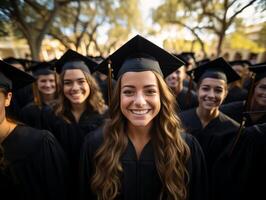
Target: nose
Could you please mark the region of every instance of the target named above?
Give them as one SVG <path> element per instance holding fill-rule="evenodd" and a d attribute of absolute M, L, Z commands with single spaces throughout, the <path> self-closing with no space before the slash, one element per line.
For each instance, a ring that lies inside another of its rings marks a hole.
<path fill-rule="evenodd" d="M 215 93 L 213 89 L 209 90 L 209 91 L 207 95 L 209 98 L 215 98 Z"/>
<path fill-rule="evenodd" d="M 74 90 L 78 90 L 79 88 L 79 87 L 78 83 L 74 82 L 73 81 L 72 88 L 70 89 Z"/>
<path fill-rule="evenodd" d="M 135 101 L 134 101 L 136 106 L 142 107 L 142 106 L 146 104 L 146 102 L 144 94 L 140 93 L 137 93 L 136 96 Z"/>

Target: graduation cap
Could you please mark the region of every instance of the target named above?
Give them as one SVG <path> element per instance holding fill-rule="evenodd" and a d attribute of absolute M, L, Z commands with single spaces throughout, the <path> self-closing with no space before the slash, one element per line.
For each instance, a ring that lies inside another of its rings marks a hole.
<path fill-rule="evenodd" d="M 266 77 L 266 64 L 256 64 L 258 65 L 254 65 L 248 69 L 252 70 L 251 71 L 255 73 L 255 82 L 256 82 Z"/>
<path fill-rule="evenodd" d="M 212 78 L 212 76 L 211 76 L 214 72 L 217 74 L 217 78 L 225 80 L 227 83 L 231 83 L 232 82 L 240 79 L 240 77 L 225 60 L 221 57 L 206 63 L 194 69 L 189 72 L 190 75 L 193 75 L 195 83 L 196 82 L 198 82 L 201 78 L 205 78 L 209 77 Z"/>
<path fill-rule="evenodd" d="M 94 72 L 97 65 L 98 65 L 96 62 L 89 58 L 78 53 L 77 52 L 70 49 L 65 52 L 65 53 L 60 59 L 55 62 L 56 70 L 59 74 L 60 73 L 68 69 L 79 69 L 90 74 Z"/>
<path fill-rule="evenodd" d="M 211 61 L 209 58 L 205 58 L 205 59 L 200 60 L 196 62 L 196 66 L 200 66 L 207 63 Z"/>
<path fill-rule="evenodd" d="M 101 63 L 100 63 L 97 70 L 105 74 L 108 74 L 108 65 L 111 64 L 112 68 L 113 78 L 116 80 L 123 74 L 127 72 L 155 71 L 165 77 L 170 74 L 178 68 L 185 64 L 179 59 L 153 43 L 139 35 L 137 35 L 122 46 L 111 55 L 107 58 Z"/>
<path fill-rule="evenodd" d="M 251 64 L 249 60 L 234 60 L 236 61 L 231 61 L 228 63 L 232 66 L 237 65 L 243 66 L 241 67 L 246 67 L 246 64 L 248 66 L 252 65 Z"/>
<path fill-rule="evenodd" d="M 40 75 L 45 75 L 54 74 L 55 72 L 53 64 L 50 62 L 42 62 L 40 63 L 35 65 L 29 68 L 31 69 L 28 70 L 31 70 L 34 76 L 36 77 Z"/>
<path fill-rule="evenodd" d="M 23 62 L 22 64 L 21 59 L 16 58 L 12 57 L 8 57 L 4 59 L 3 60 L 3 61 L 11 65 L 14 64 L 19 64 L 23 65 Z"/>
<path fill-rule="evenodd" d="M 188 61 L 190 61 L 188 60 L 192 58 L 195 62 L 195 52 L 181 52 L 183 53 L 179 54 L 184 60 Z"/>
<path fill-rule="evenodd" d="M 8 90 L 16 90 L 34 82 L 35 80 L 32 76 L 16 68 L 5 62 L 0 60 L 0 87 L 3 87 L 7 89 Z"/>

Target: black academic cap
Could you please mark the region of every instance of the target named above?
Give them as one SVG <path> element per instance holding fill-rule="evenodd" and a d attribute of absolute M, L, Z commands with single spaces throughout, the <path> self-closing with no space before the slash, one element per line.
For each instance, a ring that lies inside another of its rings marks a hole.
<path fill-rule="evenodd" d="M 5 62 L 0 60 L 0 87 L 3 87 L 7 89 L 8 90 L 16 90 L 34 82 L 35 80 L 32 76 L 16 68 Z"/>
<path fill-rule="evenodd" d="M 223 75 L 225 75 L 227 82 L 227 83 L 231 83 L 232 82 L 240 79 L 240 77 L 225 60 L 221 57 L 206 63 L 190 71 L 190 74 L 193 74 L 194 79 L 195 83 L 199 81 L 201 77 L 206 75 L 206 79 L 208 77 L 208 73 L 217 72 L 218 72 L 222 74 L 221 79 L 223 79 Z"/>
<path fill-rule="evenodd" d="M 55 61 L 56 70 L 59 74 L 60 73 L 65 70 L 70 69 L 80 69 L 88 73 L 93 73 L 98 64 L 94 61 L 93 60 L 74 51 L 70 49 L 67 51 L 66 51 L 64 55 L 56 62 Z"/>
<path fill-rule="evenodd" d="M 228 63 L 232 66 L 237 65 L 241 65 L 239 66 L 245 67 L 245 65 L 250 66 L 251 64 L 249 60 L 234 60 L 236 61 L 231 61 Z"/>
<path fill-rule="evenodd" d="M 255 77 L 255 82 L 256 82 L 266 77 L 266 64 L 259 64 L 255 65 L 249 68 L 250 70 L 256 74 Z"/>
<path fill-rule="evenodd" d="M 187 59 L 191 58 L 195 60 L 195 52 L 183 52 L 179 55 L 182 56 Z"/>
<path fill-rule="evenodd" d="M 23 63 L 19 60 L 22 60 L 17 58 L 11 57 L 6 57 L 8 58 L 4 58 L 3 61 L 11 65 L 14 64 L 21 64 L 23 67 Z"/>
<path fill-rule="evenodd" d="M 205 59 L 200 60 L 196 62 L 196 66 L 200 66 L 207 63 L 211 61 L 209 58 L 205 58 Z"/>
<path fill-rule="evenodd" d="M 44 75 L 53 74 L 55 73 L 55 69 L 51 62 L 40 62 L 40 63 L 35 65 L 31 67 L 30 66 L 30 71 L 31 69 L 32 73 L 35 77 L 40 75 Z"/>
<path fill-rule="evenodd" d="M 181 60 L 154 44 L 148 40 L 137 34 L 135 37 L 130 40 L 112 54 L 101 63 L 100 63 L 97 70 L 107 75 L 108 73 L 108 65 L 110 61 L 113 71 L 114 79 L 116 80 L 123 74 L 131 71 L 135 72 L 146 71 L 154 71 L 160 74 L 165 77 L 170 74 L 178 68 L 184 65 L 184 64 Z"/>

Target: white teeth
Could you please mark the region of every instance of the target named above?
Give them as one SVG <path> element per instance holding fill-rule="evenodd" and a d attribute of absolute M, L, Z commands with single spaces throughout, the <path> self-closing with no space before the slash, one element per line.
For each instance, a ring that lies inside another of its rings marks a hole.
<path fill-rule="evenodd" d="M 147 109 L 145 110 L 132 110 L 130 111 L 134 114 L 141 115 L 146 114 L 150 111 Z"/>

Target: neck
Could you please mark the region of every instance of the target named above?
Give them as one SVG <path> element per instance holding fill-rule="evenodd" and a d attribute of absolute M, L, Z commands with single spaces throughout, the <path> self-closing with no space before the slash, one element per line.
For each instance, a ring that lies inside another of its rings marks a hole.
<path fill-rule="evenodd" d="M 128 129 L 127 133 L 130 138 L 131 139 L 137 141 L 144 141 L 142 142 L 149 140 L 151 136 L 150 135 L 150 131 L 151 127 L 147 128 L 148 127 L 136 127 L 130 124 L 129 124 L 127 128 L 128 128 Z"/>
<path fill-rule="evenodd" d="M 220 109 L 216 108 L 209 110 L 204 109 L 199 106 L 198 108 L 197 106 L 196 112 L 199 117 L 200 120 L 204 128 L 207 124 L 208 126 L 208 123 L 219 115 L 219 110 Z"/>
<path fill-rule="evenodd" d="M 54 99 L 54 94 L 44 94 L 46 95 L 42 95 L 42 101 L 47 105 L 49 105 Z"/>
<path fill-rule="evenodd" d="M 86 107 L 86 105 L 84 104 L 72 104 L 72 108 L 71 110 L 77 122 L 79 121 L 81 114 L 85 111 Z"/>

